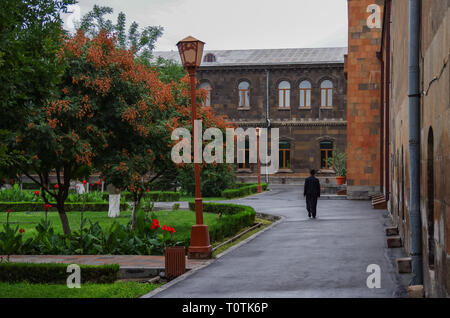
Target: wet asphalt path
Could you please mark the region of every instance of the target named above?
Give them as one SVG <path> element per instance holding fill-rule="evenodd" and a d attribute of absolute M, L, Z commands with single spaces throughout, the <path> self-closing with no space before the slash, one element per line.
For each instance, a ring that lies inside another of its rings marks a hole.
<path fill-rule="evenodd" d="M 157 294 L 153 297 L 214 298 L 268 297 L 272 298 L 287 297 L 405 297 L 405 276 L 401 277 L 395 273 L 394 257 L 401 256 L 401 249 L 388 250 L 386 246 L 385 227 L 390 224 L 385 211 L 372 209 L 369 201 L 318 200 L 318 219 L 309 219 L 305 208 L 306 203 L 300 195 L 303 187 L 287 186 L 273 186 L 269 192 L 238 200 L 232 202 L 253 206 L 257 212 L 283 216 L 284 220 L 249 242 L 218 259 L 210 265 L 192 274 L 184 280 Z M 381 270 L 381 289 L 369 289 L 365 283 L 369 275 L 366 271 L 369 264 L 378 264 Z"/>

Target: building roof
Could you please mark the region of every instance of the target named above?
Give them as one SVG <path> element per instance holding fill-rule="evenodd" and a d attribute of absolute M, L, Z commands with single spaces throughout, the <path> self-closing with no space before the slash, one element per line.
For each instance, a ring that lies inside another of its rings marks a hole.
<path fill-rule="evenodd" d="M 300 48 L 278 49 L 261 49 L 239 50 L 208 50 L 203 52 L 203 58 L 208 54 L 213 54 L 215 57 L 215 62 L 208 62 L 202 61 L 201 66 L 223 66 L 256 65 L 273 65 L 296 64 L 325 64 L 344 63 L 344 55 L 347 54 L 347 47 L 335 47 L 333 48 Z M 181 63 L 178 51 L 166 51 L 154 52 L 154 58 L 161 57 Z"/>

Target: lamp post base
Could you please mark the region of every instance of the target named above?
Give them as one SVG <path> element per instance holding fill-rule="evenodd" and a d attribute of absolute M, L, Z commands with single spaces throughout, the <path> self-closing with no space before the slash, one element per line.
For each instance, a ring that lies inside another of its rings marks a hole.
<path fill-rule="evenodd" d="M 197 224 L 192 226 L 191 233 L 191 241 L 190 245 L 188 249 L 188 259 L 208 259 L 212 257 L 212 248 L 210 242 L 208 226 L 203 224 Z"/>
<path fill-rule="evenodd" d="M 261 185 L 258 185 L 257 188 L 257 193 L 262 193 L 263 192 L 262 189 Z"/>

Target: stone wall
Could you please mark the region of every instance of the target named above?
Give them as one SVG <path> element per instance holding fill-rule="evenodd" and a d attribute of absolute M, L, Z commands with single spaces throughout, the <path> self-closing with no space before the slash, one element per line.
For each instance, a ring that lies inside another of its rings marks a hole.
<path fill-rule="evenodd" d="M 450 0 L 439 0 L 427 1 L 423 0 L 422 5 L 421 50 L 420 72 L 422 93 L 421 100 L 420 126 L 421 177 L 420 183 L 424 274 L 424 286 L 427 297 L 448 297 L 450 288 L 450 151 L 449 125 L 450 121 L 450 78 L 448 65 L 450 48 Z M 409 0 L 396 0 L 392 1 L 390 42 L 391 48 L 390 52 L 383 51 L 384 59 L 390 58 L 391 65 L 390 108 L 390 118 L 389 151 L 390 165 L 383 169 L 390 169 L 390 199 L 389 209 L 394 221 L 398 226 L 406 251 L 410 251 L 410 224 L 409 213 L 410 191 L 409 168 L 409 127 L 408 68 Z"/>

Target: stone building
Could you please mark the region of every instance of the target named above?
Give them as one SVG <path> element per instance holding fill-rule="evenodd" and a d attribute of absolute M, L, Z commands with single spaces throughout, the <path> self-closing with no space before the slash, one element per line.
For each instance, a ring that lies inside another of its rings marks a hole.
<path fill-rule="evenodd" d="M 270 175 L 270 183 L 301 183 L 311 168 L 320 169 L 324 178 L 332 185 L 336 181 L 331 176 L 333 172 L 328 167 L 327 157 L 331 156 L 333 147 L 345 152 L 346 144 L 346 80 L 344 76 L 344 56 L 347 52 L 347 48 L 320 48 L 310 49 L 300 48 L 296 49 L 236 50 L 204 51 L 202 64 L 198 71 L 199 88 L 207 90 L 208 94 L 203 106 L 213 108 L 216 114 L 225 115 L 239 127 L 262 127 L 279 128 L 279 149 L 280 170 L 274 175 Z M 256 181 L 256 165 L 238 164 L 237 171 L 238 178 L 244 181 Z M 156 53 L 154 55 L 179 61 L 178 51 Z"/>
<path fill-rule="evenodd" d="M 374 169 L 369 183 L 374 191 L 378 185 L 381 199 L 377 201 L 380 206 L 388 209 L 407 253 L 412 253 L 412 197 L 411 172 L 412 166 L 410 148 L 410 98 L 420 98 L 419 137 L 420 156 L 419 208 L 421 228 L 418 233 L 422 243 L 421 251 L 422 259 L 423 284 L 426 297 L 449 297 L 450 293 L 450 142 L 449 134 L 450 118 L 450 74 L 448 65 L 450 54 L 450 0 L 420 0 L 419 43 L 420 56 L 419 69 L 420 97 L 408 92 L 410 0 L 348 0 L 349 16 L 349 54 L 347 58 L 349 115 L 348 120 L 348 150 L 362 147 L 361 151 L 371 154 L 363 164 Z M 381 7 L 383 22 L 380 28 L 367 29 L 368 6 L 375 2 Z M 355 139 L 351 130 L 357 122 L 364 122 L 367 126 L 365 138 L 370 138 L 369 143 L 364 144 Z M 363 88 L 373 88 L 373 94 L 364 107 L 355 112 L 354 101 L 363 100 L 367 93 Z M 357 165 L 360 158 L 349 156 L 348 166 Z M 365 83 L 361 80 L 370 74 L 375 80 Z M 356 173 L 349 170 L 349 179 L 355 179 Z M 357 84 L 368 84 L 357 89 Z M 362 82 L 352 82 L 359 77 Z M 373 128 L 373 134 L 367 132 Z"/>

